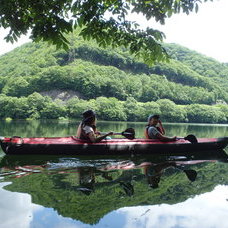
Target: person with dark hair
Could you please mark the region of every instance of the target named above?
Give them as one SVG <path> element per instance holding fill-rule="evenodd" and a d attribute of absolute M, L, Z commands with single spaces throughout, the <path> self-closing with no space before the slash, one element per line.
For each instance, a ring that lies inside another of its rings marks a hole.
<path fill-rule="evenodd" d="M 137 167 L 142 167 L 144 171 L 144 174 L 147 179 L 147 180 L 149 187 L 153 188 L 154 189 L 159 187 L 159 183 L 163 174 L 165 170 L 172 167 L 173 168 L 182 171 L 186 174 L 186 176 L 191 182 L 195 181 L 197 176 L 197 172 L 194 170 L 190 169 L 186 169 L 177 162 L 173 161 L 166 161 L 168 162 L 159 163 L 157 164 L 149 162 L 145 162 L 141 164 Z"/>
<path fill-rule="evenodd" d="M 165 142 L 174 141 L 178 140 L 176 136 L 172 137 L 166 137 L 165 134 L 165 129 L 164 129 L 161 121 L 160 120 L 160 116 L 158 115 L 150 115 L 148 118 L 148 123 L 144 132 L 146 138 L 149 139 L 158 139 Z"/>
<path fill-rule="evenodd" d="M 146 164 L 143 166 L 144 170 L 144 173 L 147 178 L 147 180 L 149 187 L 153 188 L 157 188 L 159 187 L 159 183 L 164 170 L 167 168 L 172 167 L 176 167 L 176 163 L 174 162 L 166 162 L 157 164 L 150 163 Z"/>
<path fill-rule="evenodd" d="M 97 137 L 100 133 L 96 131 L 96 115 L 94 111 L 92 110 L 88 110 L 84 112 L 83 113 L 83 119 L 79 126 L 78 127 L 77 134 L 76 136 L 78 139 L 87 140 L 91 142 L 99 142 L 104 139 L 108 136 L 113 134 L 113 132 L 110 132 L 104 135 Z"/>

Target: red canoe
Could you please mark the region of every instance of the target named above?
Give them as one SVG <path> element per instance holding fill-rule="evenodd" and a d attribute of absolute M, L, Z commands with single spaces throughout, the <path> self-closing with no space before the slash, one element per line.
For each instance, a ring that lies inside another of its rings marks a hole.
<path fill-rule="evenodd" d="M 227 146 L 228 142 L 228 137 L 218 138 L 198 138 L 198 143 L 192 143 L 188 141 L 183 139 L 173 142 L 162 142 L 158 140 L 142 139 L 136 139 L 132 140 L 124 139 L 118 139 L 104 140 L 99 143 L 89 143 L 85 141 L 76 139 L 73 137 L 51 137 L 29 138 L 14 137 L 10 138 L 5 137 L 1 137 L 0 141 L 3 151 L 7 154 L 49 154 L 68 155 L 66 154 L 75 155 L 98 155 L 125 154 L 138 154 L 175 153 L 192 152 L 205 151 L 222 150 Z"/>

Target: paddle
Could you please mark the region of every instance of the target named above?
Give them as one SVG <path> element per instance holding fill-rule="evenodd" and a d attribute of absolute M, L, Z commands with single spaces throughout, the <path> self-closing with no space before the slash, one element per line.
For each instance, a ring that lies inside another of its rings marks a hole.
<path fill-rule="evenodd" d="M 113 135 L 121 135 L 127 138 L 128 139 L 133 140 L 131 139 L 135 139 L 135 130 L 133 128 L 129 128 L 124 131 L 120 133 L 116 132 L 113 133 Z M 102 132 L 99 134 L 103 135 L 107 133 Z"/>
<path fill-rule="evenodd" d="M 179 140 L 180 139 L 184 139 L 192 143 L 193 144 L 198 143 L 198 141 L 195 135 L 191 134 L 189 135 L 185 136 L 187 137 L 181 138 L 176 138 Z"/>
<path fill-rule="evenodd" d="M 182 167 L 175 166 L 175 168 L 180 170 L 184 172 L 190 181 L 192 181 L 192 182 L 196 180 L 197 174 L 198 173 L 194 170 L 190 169 L 185 169 Z"/>
<path fill-rule="evenodd" d="M 183 171 L 186 175 L 191 182 L 192 180 L 192 182 L 196 180 L 197 174 L 198 173 L 194 170 L 190 169 L 185 169 L 184 166 L 181 166 L 179 161 L 179 165 L 178 162 L 174 162 L 168 163 L 168 162 L 165 164 L 170 164 L 172 166 L 176 169 Z M 166 165 L 166 167 L 166 168 L 170 167 Z M 165 168 L 163 165 L 164 168 L 163 169 Z"/>
<path fill-rule="evenodd" d="M 183 170 L 183 173 L 184 171 L 189 180 L 193 182 L 194 181 L 195 181 L 197 176 L 197 172 L 194 170 L 190 170 L 192 169 L 188 170 Z"/>

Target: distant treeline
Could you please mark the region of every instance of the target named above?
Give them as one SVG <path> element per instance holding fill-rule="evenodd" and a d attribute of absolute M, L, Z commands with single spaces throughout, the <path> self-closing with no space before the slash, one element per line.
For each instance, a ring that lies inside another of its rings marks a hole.
<path fill-rule="evenodd" d="M 95 99 L 85 100 L 74 98 L 70 99 L 65 105 L 61 100 L 52 101 L 49 97 L 40 95 L 39 93 L 34 93 L 26 97 L 11 97 L 4 95 L 0 95 L 0 118 L 3 119 L 9 118 L 16 119 L 60 119 L 75 118 L 79 119 L 82 117 L 81 113 L 87 109 L 94 109 L 97 113 L 98 118 L 103 120 L 134 121 L 147 121 L 147 117 L 151 114 L 155 113 L 160 115 L 164 121 L 171 122 L 181 122 L 226 123 L 228 120 L 228 105 L 216 105 L 212 106 L 201 104 L 181 105 L 177 105 L 173 102 L 167 99 L 161 99 L 156 101 L 146 102 L 137 102 L 134 98 L 130 97 L 125 101 L 120 101 L 117 99 L 112 97 L 108 98 L 104 97 L 99 97 Z"/>

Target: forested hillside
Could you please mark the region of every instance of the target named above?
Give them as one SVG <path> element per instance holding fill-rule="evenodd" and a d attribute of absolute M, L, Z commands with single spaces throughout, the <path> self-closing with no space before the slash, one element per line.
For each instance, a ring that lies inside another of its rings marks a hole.
<path fill-rule="evenodd" d="M 122 120 L 145 121 L 150 113 L 156 113 L 161 114 L 164 120 L 171 122 L 203 122 L 226 123 L 228 119 L 228 66 L 188 49 L 175 44 L 166 44 L 165 46 L 172 58 L 169 63 L 160 63 L 150 67 L 130 55 L 127 49 L 101 49 L 94 41 L 84 41 L 74 33 L 69 36 L 71 47 L 69 51 L 56 50 L 54 46 L 50 46 L 46 43 L 28 43 L 0 57 L 0 118 L 28 118 L 32 119 L 49 118 L 81 118 L 81 112 L 88 108 L 92 108 L 96 110 L 100 119 L 109 120 Z M 57 90 L 66 94 L 75 92 L 75 96 L 70 99 L 54 99 L 40 94 L 47 94 L 53 90 Z"/>

